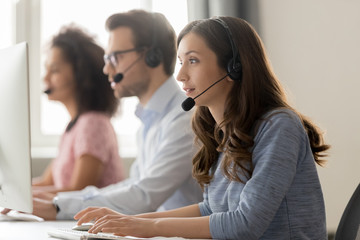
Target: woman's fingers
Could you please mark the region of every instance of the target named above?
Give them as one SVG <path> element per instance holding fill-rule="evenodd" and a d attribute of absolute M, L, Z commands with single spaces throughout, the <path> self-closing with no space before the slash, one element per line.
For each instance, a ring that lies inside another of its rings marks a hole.
<path fill-rule="evenodd" d="M 103 208 L 93 207 L 89 207 L 77 213 L 74 217 L 75 220 L 78 220 L 78 223 L 76 224 L 80 225 L 83 223 L 89 222 L 93 220 L 96 220 L 104 215 L 105 210 Z"/>
<path fill-rule="evenodd" d="M 78 220 L 78 225 L 83 224 L 81 223 L 89 222 L 93 220 L 98 221 L 101 219 L 109 219 L 123 216 L 125 216 L 121 214 L 108 208 L 106 208 L 100 207 L 102 208 L 94 207 L 89 207 L 85 209 L 76 214 L 74 217 L 75 220 Z"/>

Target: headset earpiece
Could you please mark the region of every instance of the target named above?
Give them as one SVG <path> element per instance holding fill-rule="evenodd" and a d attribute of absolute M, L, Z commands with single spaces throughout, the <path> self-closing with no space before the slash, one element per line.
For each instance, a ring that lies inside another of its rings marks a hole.
<path fill-rule="evenodd" d="M 234 61 L 233 57 L 228 63 L 227 68 L 228 73 L 231 79 L 235 81 L 241 81 L 242 77 L 242 66 L 240 62 L 241 61 Z"/>
<path fill-rule="evenodd" d="M 224 29 L 229 40 L 231 46 L 232 52 L 232 57 L 229 61 L 227 65 L 227 70 L 228 74 L 232 80 L 237 81 L 241 81 L 242 77 L 242 65 L 240 59 L 239 52 L 233 40 L 232 34 L 226 22 L 219 18 L 212 19 L 220 24 Z"/>
<path fill-rule="evenodd" d="M 157 67 L 160 63 L 162 59 L 162 53 L 160 49 L 155 47 L 153 47 L 146 52 L 145 61 L 148 66 L 153 68 Z"/>
<path fill-rule="evenodd" d="M 162 59 L 162 54 L 161 50 L 157 47 L 157 41 L 156 24 L 156 20 L 155 15 L 156 14 L 152 13 L 152 23 L 153 21 L 152 28 L 152 41 L 150 49 L 146 52 L 145 59 L 146 64 L 150 67 L 154 68 L 158 66 L 161 63 Z"/>

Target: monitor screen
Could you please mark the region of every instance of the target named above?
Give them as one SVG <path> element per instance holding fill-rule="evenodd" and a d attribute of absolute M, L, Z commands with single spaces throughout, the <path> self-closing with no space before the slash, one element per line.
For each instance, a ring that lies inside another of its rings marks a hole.
<path fill-rule="evenodd" d="M 26 42 L 4 49 L 0 49 L 0 112 L 1 116 L 0 129 L 0 207 L 8 208 L 25 212 L 32 212 L 31 172 L 30 143 L 30 123 L 29 98 L 28 47 Z"/>

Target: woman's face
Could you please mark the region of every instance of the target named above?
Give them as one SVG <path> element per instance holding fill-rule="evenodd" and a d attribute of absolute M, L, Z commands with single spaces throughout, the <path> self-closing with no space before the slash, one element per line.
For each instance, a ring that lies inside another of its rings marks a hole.
<path fill-rule="evenodd" d="M 73 68 L 71 64 L 65 61 L 61 49 L 57 47 L 54 47 L 49 50 L 45 64 L 46 73 L 44 77 L 45 89 L 52 91 L 48 95 L 48 100 L 54 100 L 59 101 L 65 104 L 69 101 L 73 101 L 75 98 L 75 81 L 74 77 Z"/>
<path fill-rule="evenodd" d="M 187 96 L 193 98 L 200 94 L 203 91 L 218 80 L 224 77 L 227 73 L 225 69 L 219 67 L 216 54 L 208 47 L 204 39 L 200 35 L 190 32 L 183 37 L 179 44 L 178 51 L 178 57 L 182 66 L 177 76 L 177 80 L 183 83 L 183 88 Z M 206 106 L 210 108 L 219 107 L 223 109 L 227 95 L 231 88 L 233 83 L 228 76 L 226 78 L 215 85 L 202 95 L 195 100 L 197 106 Z"/>

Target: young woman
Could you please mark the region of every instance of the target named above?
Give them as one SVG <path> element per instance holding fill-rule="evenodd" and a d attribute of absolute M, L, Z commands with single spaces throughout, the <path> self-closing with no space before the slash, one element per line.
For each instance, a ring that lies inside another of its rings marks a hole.
<path fill-rule="evenodd" d="M 253 28 L 244 20 L 231 17 L 222 17 L 191 22 L 183 29 L 178 38 L 178 56 L 182 66 L 177 77 L 189 97 L 194 99 L 197 107 L 193 120 L 193 129 L 201 148 L 193 159 L 193 175 L 204 189 L 204 201 L 198 204 L 170 211 L 144 214 L 135 216 L 127 216 L 105 208 L 88 208 L 78 213 L 75 217 L 79 224 L 96 219 L 95 225 L 88 231 L 95 233 L 101 231 L 114 233 L 118 235 L 130 235 L 142 237 L 163 236 L 176 236 L 189 238 L 242 239 L 326 239 L 325 209 L 322 192 L 316 169 L 316 163 L 322 165 L 323 152 L 330 147 L 323 143 L 322 135 L 313 123 L 289 105 L 282 87 L 272 71 L 261 40 Z"/>
<path fill-rule="evenodd" d="M 106 76 L 102 71 L 104 64 L 104 50 L 96 44 L 95 40 L 81 29 L 74 26 L 68 26 L 61 29 L 59 33 L 51 41 L 45 66 L 46 72 L 44 79 L 46 88 L 45 92 L 50 100 L 61 102 L 66 107 L 71 119 L 61 139 L 57 156 L 46 169 L 43 175 L 33 181 L 34 193 L 43 192 L 57 192 L 79 190 L 89 185 L 94 185 L 98 187 L 103 187 L 123 179 L 122 161 L 119 156 L 116 135 L 109 119 L 116 113 L 118 103 L 114 95 Z"/>

